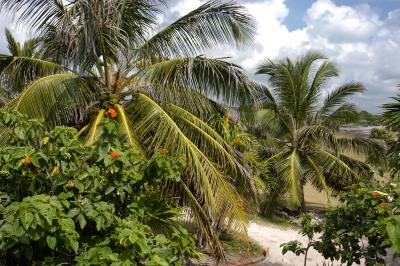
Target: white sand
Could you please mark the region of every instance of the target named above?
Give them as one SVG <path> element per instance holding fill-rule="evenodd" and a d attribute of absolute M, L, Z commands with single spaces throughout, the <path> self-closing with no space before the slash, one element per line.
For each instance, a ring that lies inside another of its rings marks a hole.
<path fill-rule="evenodd" d="M 249 237 L 257 242 L 263 247 L 269 247 L 269 252 L 265 261 L 256 265 L 261 266 L 300 266 L 304 265 L 304 255 L 297 256 L 293 253 L 289 252 L 282 256 L 282 249 L 279 245 L 296 239 L 306 245 L 307 241 L 307 238 L 298 234 L 297 230 L 289 228 L 280 227 L 270 224 L 255 222 L 251 222 L 248 226 L 248 233 Z M 307 265 L 323 265 L 324 258 L 317 252 L 313 249 L 310 249 L 307 258 Z M 340 263 L 336 263 L 333 265 L 340 265 Z"/>

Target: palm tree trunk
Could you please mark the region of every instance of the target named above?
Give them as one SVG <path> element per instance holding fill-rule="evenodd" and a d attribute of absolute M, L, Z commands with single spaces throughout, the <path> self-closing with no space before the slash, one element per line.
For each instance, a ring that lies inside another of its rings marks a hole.
<path fill-rule="evenodd" d="M 305 200 L 304 191 L 304 187 L 305 185 L 303 181 L 301 181 L 300 184 L 300 199 L 301 203 L 300 208 L 301 213 L 305 213 L 306 211 Z"/>
<path fill-rule="evenodd" d="M 281 190 L 277 187 L 278 188 L 274 188 L 269 195 L 269 199 L 267 200 L 266 201 L 264 206 L 261 212 L 262 215 L 269 218 L 271 217 L 274 209 L 275 208 L 277 207 L 276 204 L 280 194 Z"/>

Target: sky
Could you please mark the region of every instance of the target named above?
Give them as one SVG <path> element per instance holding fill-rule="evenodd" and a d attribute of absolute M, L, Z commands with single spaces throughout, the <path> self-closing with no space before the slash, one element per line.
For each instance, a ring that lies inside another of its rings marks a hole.
<path fill-rule="evenodd" d="M 368 91 L 352 98 L 352 102 L 356 104 L 362 109 L 377 113 L 381 112 L 380 106 L 388 101 L 399 92 L 400 76 L 400 0 L 236 0 L 246 7 L 257 23 L 257 30 L 254 47 L 240 50 L 221 48 L 210 51 L 206 55 L 218 57 L 231 56 L 230 60 L 242 66 L 252 78 L 260 82 L 267 82 L 267 76 L 254 76 L 255 68 L 266 59 L 293 57 L 299 56 L 310 50 L 320 51 L 339 66 L 340 72 L 340 77 L 333 80 L 328 86 L 326 93 L 330 90 L 341 84 L 352 81 L 363 82 Z M 199 6 L 206 1 L 202 0 L 169 0 L 166 12 L 158 17 L 161 25 L 166 25 Z M 23 39 L 26 34 L 22 25 L 15 24 L 9 16 L 0 14 L 0 32 L 6 26 L 16 32 L 18 38 Z M 0 52 L 6 51 L 5 39 L 0 37 Z"/>

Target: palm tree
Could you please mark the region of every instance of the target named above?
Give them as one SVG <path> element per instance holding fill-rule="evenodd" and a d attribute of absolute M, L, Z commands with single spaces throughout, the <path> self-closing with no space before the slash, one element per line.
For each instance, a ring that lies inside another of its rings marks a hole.
<path fill-rule="evenodd" d="M 390 103 L 384 104 L 383 107 L 385 111 L 383 114 L 383 121 L 385 125 L 386 125 L 394 131 L 397 132 L 396 140 L 389 143 L 388 156 L 389 161 L 388 163 L 388 167 L 390 170 L 390 179 L 395 178 L 400 176 L 400 145 L 398 140 L 399 136 L 400 124 L 400 95 L 392 98 L 394 101 Z"/>
<path fill-rule="evenodd" d="M 288 58 L 281 60 L 268 60 L 259 66 L 256 74 L 267 74 L 272 90 L 264 90 L 263 108 L 256 115 L 256 122 L 253 129 L 261 138 L 264 144 L 260 152 L 265 167 L 268 174 L 277 178 L 277 187 L 273 189 L 270 202 L 266 206 L 265 211 L 271 210 L 271 205 L 276 198 L 286 192 L 290 195 L 290 203 L 295 206 L 300 206 L 303 211 L 305 210 L 304 196 L 304 185 L 309 182 L 319 189 L 338 191 L 348 184 L 354 182 L 359 176 L 368 174 L 370 169 L 367 164 L 353 157 L 353 155 L 368 153 L 378 156 L 383 153 L 382 147 L 371 140 L 357 137 L 351 138 L 339 137 L 335 135 L 335 130 L 342 122 L 348 122 L 346 118 L 353 107 L 346 103 L 347 97 L 365 90 L 364 86 L 359 83 L 353 83 L 345 84 L 333 90 L 322 100 L 323 91 L 330 78 L 338 76 L 338 69 L 322 55 L 316 52 L 309 52 L 293 61 Z"/>
<path fill-rule="evenodd" d="M 6 28 L 5 33 L 7 44 L 8 54 L 0 54 L 0 102 L 1 106 L 5 105 L 7 102 L 21 92 L 25 85 L 35 78 L 39 73 L 35 72 L 35 69 L 28 69 L 27 66 L 26 61 L 31 60 L 29 66 L 34 66 L 33 61 L 35 56 L 37 45 L 37 40 L 33 38 L 27 40 L 22 44 L 18 42 L 12 34 L 10 30 Z"/>
<path fill-rule="evenodd" d="M 385 111 L 383 115 L 384 123 L 389 126 L 394 127 L 392 128 L 399 129 L 400 127 L 400 95 L 396 96 L 398 97 L 393 97 L 394 102 L 385 104 L 384 103 L 383 107 Z"/>
<path fill-rule="evenodd" d="M 165 198 L 176 204 L 178 195 L 180 204 L 190 207 L 190 215 L 195 219 L 214 249 L 221 256 L 223 252 L 213 225 L 222 221 L 227 226 L 243 229 L 246 221 L 245 205 L 239 194 L 249 194 L 236 190 L 235 183 L 252 183 L 250 176 L 240 163 L 236 152 L 210 127 L 202 120 L 222 102 L 235 106 L 252 100 L 256 85 L 248 79 L 239 66 L 220 59 L 209 58 L 202 55 L 207 49 L 220 45 L 233 45 L 243 47 L 251 44 L 254 31 L 254 22 L 243 7 L 231 1 L 211 0 L 166 27 L 157 31 L 157 17 L 164 5 L 164 0 L 19 0 L 0 0 L 0 8 L 13 13 L 20 12 L 19 20 L 36 30 L 40 60 L 17 57 L 23 62 L 42 74 L 26 86 L 6 107 L 15 109 L 31 117 L 43 117 L 49 127 L 60 124 L 86 125 L 90 119 L 90 125 L 81 128 L 88 144 L 95 142 L 98 135 L 98 126 L 106 115 L 117 116 L 121 124 L 121 138 L 128 142 L 143 157 L 160 150 L 166 151 L 173 156 L 183 156 L 187 162 L 184 178 L 177 184 L 165 183 Z"/>

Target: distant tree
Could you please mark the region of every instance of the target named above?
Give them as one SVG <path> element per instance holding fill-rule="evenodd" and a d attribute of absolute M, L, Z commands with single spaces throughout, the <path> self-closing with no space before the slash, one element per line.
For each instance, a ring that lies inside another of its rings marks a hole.
<path fill-rule="evenodd" d="M 252 128 L 259 136 L 264 145 L 260 151 L 260 155 L 264 162 L 266 173 L 277 178 L 276 186 L 272 191 L 270 202 L 287 192 L 290 196 L 291 204 L 305 210 L 304 191 L 305 184 L 309 182 L 320 190 L 332 190 L 337 191 L 354 182 L 360 177 L 369 174 L 370 168 L 367 164 L 350 155 L 363 154 L 372 154 L 379 159 L 383 153 L 383 147 L 371 139 L 336 137 L 334 128 L 349 120 L 345 119 L 352 106 L 345 102 L 351 95 L 365 91 L 364 86 L 360 83 L 349 83 L 336 88 L 321 101 L 323 91 L 330 78 L 338 76 L 338 68 L 318 52 L 309 52 L 295 60 L 287 58 L 280 60 L 268 60 L 259 66 L 256 74 L 267 74 L 272 90 L 266 89 L 264 101 L 262 108 L 257 114 Z M 271 208 L 271 204 L 267 204 L 266 211 Z"/>

